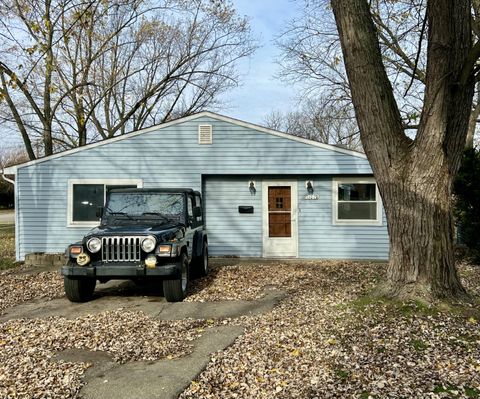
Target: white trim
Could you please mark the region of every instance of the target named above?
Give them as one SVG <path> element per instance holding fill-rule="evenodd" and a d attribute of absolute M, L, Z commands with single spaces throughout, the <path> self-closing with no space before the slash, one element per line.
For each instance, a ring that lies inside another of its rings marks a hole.
<path fill-rule="evenodd" d="M 262 181 L 262 257 L 291 257 L 298 258 L 298 198 L 297 181 L 285 180 L 269 180 L 265 181 Z M 269 237 L 269 230 L 268 193 L 268 188 L 274 186 L 291 186 L 291 237 L 277 237 L 273 238 Z M 286 245 L 290 245 L 292 249 L 283 252 L 278 250 L 278 248 L 287 248 Z M 277 248 L 271 248 L 272 246 Z"/>
<path fill-rule="evenodd" d="M 332 225 L 351 226 L 383 226 L 383 220 L 382 203 L 378 187 L 374 178 L 362 177 L 334 177 L 332 180 Z M 338 186 L 340 183 L 359 184 L 375 184 L 375 201 L 362 201 L 365 202 L 376 202 L 377 206 L 376 213 L 376 220 L 360 219 L 346 219 L 338 220 Z"/>
<path fill-rule="evenodd" d="M 81 228 L 98 226 L 98 221 L 78 222 L 73 222 L 73 185 L 78 184 L 103 184 L 104 186 L 109 185 L 135 185 L 139 188 L 143 188 L 143 179 L 69 179 L 68 182 L 67 207 L 67 227 L 79 227 Z M 106 199 L 106 192 L 104 189 L 104 204 Z"/>
<path fill-rule="evenodd" d="M 364 159 L 367 159 L 367 156 L 363 153 L 356 151 L 343 148 L 328 144 L 321 143 L 316 141 L 307 139 L 278 131 L 240 120 L 234 118 L 213 113 L 209 112 L 205 112 L 206 115 L 200 115 L 203 116 L 208 116 L 215 119 L 231 123 L 240 126 L 256 130 L 265 133 L 310 145 L 316 147 L 322 148 L 349 155 Z"/>
<path fill-rule="evenodd" d="M 20 259 L 20 235 L 19 214 L 19 209 L 18 188 L 18 184 L 14 184 L 14 202 L 15 210 L 14 208 L 15 225 L 14 229 L 15 235 L 15 253 L 16 261 L 19 261 L 24 259 Z"/>
<path fill-rule="evenodd" d="M 321 143 L 274 130 L 226 116 L 221 115 L 207 111 L 184 117 L 159 125 L 153 126 L 109 139 L 97 142 L 81 147 L 76 148 L 35 160 L 5 168 L 3 173 L 11 175 L 16 174 L 17 169 L 30 166 L 47 161 L 76 153 L 82 151 L 116 142 L 147 133 L 203 117 L 210 117 L 210 118 L 234 124 L 238 126 L 249 128 L 265 133 L 321 148 L 353 156 L 364 159 L 368 159 L 365 154 L 355 151 L 342 148 L 327 144 Z"/>

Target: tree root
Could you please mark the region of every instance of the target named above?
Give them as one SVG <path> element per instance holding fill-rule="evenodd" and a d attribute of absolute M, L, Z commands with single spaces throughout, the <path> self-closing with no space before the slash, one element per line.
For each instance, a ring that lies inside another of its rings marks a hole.
<path fill-rule="evenodd" d="M 375 296 L 402 301 L 420 301 L 429 304 L 436 304 L 439 302 L 447 302 L 453 304 L 459 304 L 466 303 L 471 304 L 473 301 L 472 297 L 468 294 L 462 286 L 454 287 L 448 290 L 443 290 L 439 293 L 427 284 L 416 281 L 418 282 L 392 284 L 391 282 L 386 282 L 382 283 L 375 288 Z"/>

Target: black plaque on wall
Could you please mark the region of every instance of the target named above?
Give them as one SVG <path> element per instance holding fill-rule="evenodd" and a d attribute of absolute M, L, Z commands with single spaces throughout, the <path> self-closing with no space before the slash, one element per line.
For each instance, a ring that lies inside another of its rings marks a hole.
<path fill-rule="evenodd" d="M 252 206 L 238 206 L 238 212 L 240 213 L 249 214 L 253 214 L 254 212 L 254 207 Z"/>

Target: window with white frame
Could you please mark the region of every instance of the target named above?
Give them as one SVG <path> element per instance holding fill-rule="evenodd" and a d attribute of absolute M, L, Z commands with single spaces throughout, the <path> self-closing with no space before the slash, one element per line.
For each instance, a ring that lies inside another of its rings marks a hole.
<path fill-rule="evenodd" d="M 382 220 L 381 202 L 377 186 L 374 179 L 344 178 L 340 179 L 333 179 L 333 224 L 364 225 L 382 225 Z"/>
<path fill-rule="evenodd" d="M 96 214 L 97 208 L 103 206 L 105 203 L 107 192 L 113 188 L 138 188 L 143 186 L 142 179 L 71 179 L 68 183 L 68 207 L 67 211 L 68 217 L 68 226 L 93 226 L 97 225 L 99 220 Z"/>

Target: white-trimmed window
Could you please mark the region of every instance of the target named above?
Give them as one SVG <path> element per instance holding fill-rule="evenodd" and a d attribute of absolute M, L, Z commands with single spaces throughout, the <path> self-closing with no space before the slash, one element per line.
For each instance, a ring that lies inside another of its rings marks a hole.
<path fill-rule="evenodd" d="M 92 227 L 98 225 L 99 220 L 96 216 L 97 207 L 104 206 L 108 190 L 114 188 L 139 188 L 143 187 L 143 181 L 140 179 L 70 179 L 68 182 L 68 193 L 67 226 L 72 227 Z"/>
<path fill-rule="evenodd" d="M 333 200 L 333 224 L 340 225 L 382 225 L 382 210 L 380 197 L 377 185 L 373 178 L 334 178 L 332 190 Z"/>

